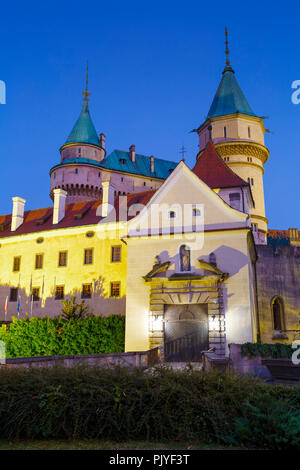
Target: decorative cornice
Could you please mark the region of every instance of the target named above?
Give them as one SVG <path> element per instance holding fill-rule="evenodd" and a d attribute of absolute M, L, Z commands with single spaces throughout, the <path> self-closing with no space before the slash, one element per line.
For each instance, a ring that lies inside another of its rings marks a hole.
<path fill-rule="evenodd" d="M 216 143 L 215 146 L 220 156 L 243 155 L 255 157 L 262 161 L 262 164 L 265 164 L 268 159 L 269 155 L 269 150 L 264 145 L 257 143 L 246 141 L 228 141 L 224 142 Z"/>

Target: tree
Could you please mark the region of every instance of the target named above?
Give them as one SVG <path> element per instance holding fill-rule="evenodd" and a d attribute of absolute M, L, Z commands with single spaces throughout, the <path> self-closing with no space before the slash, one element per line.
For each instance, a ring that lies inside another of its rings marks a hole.
<path fill-rule="evenodd" d="M 62 309 L 61 310 L 63 319 L 68 321 L 71 319 L 79 319 L 84 317 L 89 316 L 89 312 L 88 307 L 89 306 L 85 305 L 85 301 L 82 301 L 78 303 L 75 296 L 71 296 L 71 300 L 67 299 L 61 301 L 62 305 Z"/>

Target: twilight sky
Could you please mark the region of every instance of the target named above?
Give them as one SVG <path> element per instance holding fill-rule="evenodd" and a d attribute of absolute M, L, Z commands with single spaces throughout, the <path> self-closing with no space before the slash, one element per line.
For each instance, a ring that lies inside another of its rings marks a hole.
<path fill-rule="evenodd" d="M 49 206 L 49 168 L 59 162 L 59 148 L 65 141 L 80 112 L 85 78 L 85 63 L 89 61 L 90 112 L 98 133 L 105 132 L 108 153 L 114 149 L 127 149 L 132 144 L 136 144 L 136 152 L 176 161 L 181 160 L 180 149 L 184 143 L 186 150 L 186 162 L 193 167 L 198 146 L 197 136 L 188 132 L 204 121 L 220 80 L 225 61 L 224 48 L 224 26 L 228 26 L 230 59 L 239 83 L 255 113 L 260 116 L 269 116 L 264 125 L 273 132 L 266 135 L 266 144 L 270 151 L 270 158 L 265 167 L 265 184 L 266 214 L 269 220 L 269 228 L 300 227 L 299 192 L 300 158 L 299 154 L 300 106 L 292 103 L 292 82 L 300 79 L 300 44 L 299 25 L 300 15 L 298 9 L 268 1 L 257 4 L 245 2 L 156 1 L 93 1 L 85 2 L 57 0 L 41 2 L 27 0 L 11 2 L 1 6 L 1 58 L 0 79 L 7 83 L 7 105 L 0 105 L 0 155 L 2 166 L 2 179 L 0 203 L 0 214 L 10 213 L 12 207 L 11 196 L 20 196 L 26 199 L 26 209 Z"/>

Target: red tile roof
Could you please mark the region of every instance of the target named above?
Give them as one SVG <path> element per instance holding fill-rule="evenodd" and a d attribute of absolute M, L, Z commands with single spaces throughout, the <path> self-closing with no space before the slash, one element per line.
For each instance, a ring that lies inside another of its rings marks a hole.
<path fill-rule="evenodd" d="M 0 216 L 0 238 L 38 232 L 60 228 L 65 228 L 97 224 L 104 218 L 96 214 L 98 207 L 102 205 L 102 200 L 88 201 L 78 202 L 66 205 L 65 216 L 58 224 L 52 225 L 53 211 L 53 207 L 25 211 L 23 224 L 15 231 L 11 233 L 11 214 Z M 146 205 L 156 191 L 144 191 L 146 192 L 127 194 L 127 209 L 136 204 Z M 114 204 L 116 211 L 116 219 L 124 220 L 118 208 L 126 208 L 126 200 L 125 196 L 116 196 Z M 137 213 L 127 218 L 133 218 Z"/>
<path fill-rule="evenodd" d="M 221 188 L 248 186 L 248 183 L 233 172 L 226 164 L 216 150 L 212 142 L 209 140 L 203 153 L 198 160 L 192 171 L 205 183 L 212 189 Z"/>

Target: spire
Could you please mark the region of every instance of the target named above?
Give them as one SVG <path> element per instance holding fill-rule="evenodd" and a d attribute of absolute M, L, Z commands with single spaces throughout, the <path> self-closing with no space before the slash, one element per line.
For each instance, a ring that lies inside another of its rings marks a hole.
<path fill-rule="evenodd" d="M 229 57 L 228 40 L 228 34 L 227 27 L 225 27 L 225 47 L 226 45 L 225 49 L 226 61 L 226 65 L 229 66 L 230 64 Z"/>
<path fill-rule="evenodd" d="M 100 146 L 99 138 L 91 118 L 89 110 L 89 97 L 90 93 L 88 90 L 88 65 L 87 63 L 86 72 L 85 89 L 82 93 L 84 98 L 83 99 L 82 110 L 72 130 L 65 143 L 65 144 L 74 143 L 85 143 Z"/>
<path fill-rule="evenodd" d="M 88 90 L 88 63 L 87 61 L 86 72 L 86 84 L 85 89 L 82 93 L 84 97 L 83 100 L 83 101 L 87 103 L 86 107 L 88 108 L 89 105 L 88 104 L 90 92 Z"/>
<path fill-rule="evenodd" d="M 225 29 L 225 48 L 226 64 L 222 74 L 222 78 L 207 116 L 209 118 L 231 114 L 240 113 L 255 116 L 255 114 L 248 103 L 246 98 L 235 77 L 234 72 L 230 64 L 229 58 L 228 37 L 228 32 L 226 27 Z"/>

